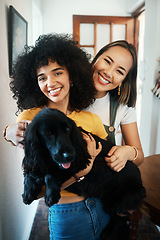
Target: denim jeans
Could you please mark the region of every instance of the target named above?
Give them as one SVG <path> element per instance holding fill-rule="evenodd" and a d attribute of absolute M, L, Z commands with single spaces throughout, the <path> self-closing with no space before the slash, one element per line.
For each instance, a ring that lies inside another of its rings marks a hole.
<path fill-rule="evenodd" d="M 66 204 L 55 204 L 49 208 L 49 222 L 50 236 L 50 240 L 60 240 L 64 239 L 67 240 L 101 240 L 100 235 L 102 231 L 108 223 L 111 217 L 106 213 L 103 210 L 102 204 L 100 200 L 96 198 L 87 198 L 86 200 L 78 202 Z"/>

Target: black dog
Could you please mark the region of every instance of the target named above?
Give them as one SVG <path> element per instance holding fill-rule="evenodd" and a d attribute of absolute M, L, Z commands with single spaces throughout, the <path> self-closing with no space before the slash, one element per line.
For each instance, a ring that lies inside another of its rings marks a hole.
<path fill-rule="evenodd" d="M 89 163 L 90 156 L 87 151 L 87 145 L 81 133 L 82 129 L 78 128 L 74 122 L 58 110 L 46 108 L 40 111 L 35 117 L 30 125 L 26 129 L 24 142 L 25 148 L 25 156 L 23 160 L 24 177 L 24 187 L 23 200 L 25 204 L 29 204 L 38 197 L 37 196 L 41 189 L 42 185 L 46 184 L 46 190 L 45 201 L 47 206 L 50 206 L 58 202 L 60 198 L 60 191 L 62 183 L 81 170 L 85 169 Z M 118 173 L 110 169 L 105 162 L 104 158 L 112 146 L 109 142 L 93 135 L 97 143 L 100 141 L 102 145 L 102 150 L 95 160 L 92 169 L 85 177 L 83 181 L 72 184 L 67 190 L 82 196 L 100 198 L 104 206 L 104 210 L 114 216 L 118 213 L 128 214 L 128 210 L 138 209 L 141 205 L 142 201 L 145 196 L 145 190 L 142 184 L 141 177 L 138 167 L 130 161 L 128 161 L 125 167 Z"/>

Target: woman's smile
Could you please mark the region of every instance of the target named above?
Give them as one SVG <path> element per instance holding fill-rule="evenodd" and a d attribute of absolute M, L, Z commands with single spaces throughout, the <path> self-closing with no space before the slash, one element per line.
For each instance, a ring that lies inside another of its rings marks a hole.
<path fill-rule="evenodd" d="M 103 77 L 99 74 L 98 75 L 99 78 L 98 79 L 101 84 L 106 85 L 110 83 L 110 81 Z"/>
<path fill-rule="evenodd" d="M 49 93 L 52 97 L 56 96 L 61 92 L 62 88 L 63 87 L 58 87 L 60 88 L 56 88 L 48 91 Z"/>

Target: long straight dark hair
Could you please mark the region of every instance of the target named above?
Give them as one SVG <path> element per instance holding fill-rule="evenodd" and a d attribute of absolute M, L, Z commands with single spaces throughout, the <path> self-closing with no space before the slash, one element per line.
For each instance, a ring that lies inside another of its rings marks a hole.
<path fill-rule="evenodd" d="M 109 91 L 112 96 L 113 94 L 115 98 L 121 105 L 122 103 L 129 106 L 130 107 L 134 107 L 136 103 L 137 93 L 137 86 L 136 82 L 137 78 L 137 55 L 135 46 L 132 44 L 131 44 L 124 40 L 119 40 L 110 43 L 106 45 L 97 53 L 92 62 L 92 66 L 93 66 L 99 57 L 110 48 L 112 47 L 119 46 L 126 49 L 131 53 L 133 60 L 133 64 L 125 79 L 123 81 L 121 87 L 121 92 L 119 96 L 118 93 L 118 87 L 114 89 Z"/>

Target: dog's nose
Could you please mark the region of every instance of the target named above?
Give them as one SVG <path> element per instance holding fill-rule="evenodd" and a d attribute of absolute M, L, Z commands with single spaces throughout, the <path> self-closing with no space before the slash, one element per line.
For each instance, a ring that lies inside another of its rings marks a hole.
<path fill-rule="evenodd" d="M 67 159 L 68 158 L 70 158 L 74 156 L 74 154 L 73 153 L 65 152 L 63 153 L 63 157 Z"/>

